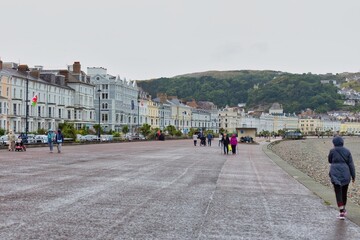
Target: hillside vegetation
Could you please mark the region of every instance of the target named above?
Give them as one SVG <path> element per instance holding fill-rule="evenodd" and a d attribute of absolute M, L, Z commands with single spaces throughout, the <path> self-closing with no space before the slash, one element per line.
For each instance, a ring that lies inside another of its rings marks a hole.
<path fill-rule="evenodd" d="M 324 112 L 342 108 L 343 99 L 337 92 L 337 88 L 331 84 L 321 84 L 321 80 L 336 80 L 339 82 L 344 82 L 344 76 L 338 75 L 318 75 L 309 73 L 307 74 L 293 74 L 275 71 L 257 71 L 244 70 L 240 71 L 214 71 L 182 75 L 171 78 L 162 78 L 143 81 L 139 81 L 138 84 L 144 91 L 148 92 L 155 97 L 157 93 L 163 93 L 190 101 L 194 99 L 197 101 L 209 101 L 214 102 L 218 107 L 231 106 L 235 106 L 239 103 L 246 103 L 249 110 L 260 106 L 267 109 L 275 102 L 282 104 L 285 112 L 299 112 L 307 108 L 316 109 L 317 112 Z"/>

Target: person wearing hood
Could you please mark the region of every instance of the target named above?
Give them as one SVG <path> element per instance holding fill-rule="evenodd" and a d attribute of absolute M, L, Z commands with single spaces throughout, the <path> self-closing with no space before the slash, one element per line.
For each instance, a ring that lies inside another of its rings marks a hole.
<path fill-rule="evenodd" d="M 348 149 L 344 147 L 344 140 L 339 136 L 335 136 L 332 141 L 334 146 L 330 151 L 328 157 L 328 162 L 330 163 L 330 167 L 329 176 L 334 187 L 335 195 L 337 203 L 339 210 L 339 219 L 344 220 L 347 213 L 346 208 L 348 187 L 351 180 L 354 184 L 355 180 L 355 168 L 351 153 Z"/>
<path fill-rule="evenodd" d="M 237 140 L 236 134 L 232 134 L 230 141 L 231 148 L 232 150 L 232 154 L 236 154 L 236 149 L 238 141 Z"/>

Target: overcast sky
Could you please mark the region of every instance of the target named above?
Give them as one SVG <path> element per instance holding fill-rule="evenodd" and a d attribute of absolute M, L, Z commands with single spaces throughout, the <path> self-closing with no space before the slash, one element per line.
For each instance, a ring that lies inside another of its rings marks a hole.
<path fill-rule="evenodd" d="M 30 66 L 41 65 L 47 68 L 63 68 L 79 60 L 85 73 L 87 67 L 103 67 L 108 69 L 108 73 L 132 80 L 175 76 L 181 74 L 211 70 L 275 70 L 296 73 L 321 73 L 356 72 L 360 71 L 360 0 L 174 0 L 63 0 L 59 1 L 39 0 L 1 1 L 0 59 L 5 62 L 19 62 Z"/>

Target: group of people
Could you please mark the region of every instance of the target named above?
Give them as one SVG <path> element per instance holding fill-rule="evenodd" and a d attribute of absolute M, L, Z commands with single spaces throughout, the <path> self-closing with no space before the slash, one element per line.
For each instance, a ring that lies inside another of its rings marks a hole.
<path fill-rule="evenodd" d="M 58 153 L 61 153 L 62 148 L 62 144 L 64 141 L 64 136 L 59 128 L 57 132 L 55 132 L 51 129 L 49 129 L 48 132 L 47 136 L 48 138 L 48 144 L 50 149 L 50 153 L 53 153 L 54 142 L 55 144 L 56 142 L 57 146 Z"/>
<path fill-rule="evenodd" d="M 59 128 L 57 132 L 52 131 L 54 130 L 49 129 L 47 134 L 49 149 L 50 147 L 50 153 L 54 152 L 53 151 L 54 143 L 56 143 L 57 147 L 58 153 L 61 153 L 62 145 L 64 141 L 64 136 Z M 9 142 L 8 149 L 10 151 L 15 151 L 15 146 L 17 145 L 21 146 L 22 149 L 26 151 L 26 148 L 24 144 L 24 140 L 28 138 L 25 134 L 21 133 L 17 139 L 16 136 L 11 129 L 8 134 L 8 144 Z"/>
<path fill-rule="evenodd" d="M 354 184 L 356 175 L 355 172 L 355 167 L 351 153 L 348 149 L 344 147 L 344 140 L 339 136 L 335 136 L 332 141 L 334 146 L 329 152 L 328 159 L 330 166 L 329 176 L 333 185 L 336 199 L 339 210 L 339 219 L 344 219 L 347 213 L 346 209 L 348 188 L 351 180 Z M 224 154 L 229 154 L 229 150 L 235 155 L 238 142 L 236 134 L 232 134 L 230 138 L 228 134 L 221 133 L 219 136 L 219 146 L 223 146 Z M 54 143 L 57 144 L 58 153 L 61 153 L 62 145 L 64 141 L 64 136 L 59 128 L 55 133 L 53 130 L 49 129 L 47 134 L 48 138 L 48 143 L 51 154 L 53 151 Z M 197 139 L 201 140 L 200 146 L 206 144 L 204 139 L 207 138 L 208 142 L 208 146 L 211 146 L 211 141 L 213 137 L 210 133 L 206 137 L 201 133 L 193 135 L 194 146 L 197 146 Z M 9 151 L 14 151 L 15 147 L 16 135 L 10 130 L 8 135 L 9 147 Z M 22 135 L 20 135 L 18 139 L 22 140 Z M 161 134 L 160 132 L 158 138 L 160 141 Z"/>
<path fill-rule="evenodd" d="M 8 150 L 11 151 L 26 151 L 26 148 L 24 144 L 24 140 L 26 137 L 24 133 L 21 133 L 17 138 L 16 136 L 13 132 L 13 131 L 10 130 L 8 134 Z"/>
<path fill-rule="evenodd" d="M 231 150 L 232 154 L 236 154 L 236 150 L 238 142 L 236 134 L 232 134 L 230 138 L 229 139 L 229 135 L 224 133 L 221 133 L 219 137 L 219 146 L 223 146 L 224 154 L 229 154 L 229 150 L 230 152 Z"/>
<path fill-rule="evenodd" d="M 234 154 L 236 154 L 236 149 L 238 142 L 236 134 L 232 134 L 230 138 L 229 137 L 227 134 L 221 133 L 219 136 L 219 146 L 223 146 L 224 152 L 224 154 L 229 154 L 229 150 L 230 151 Z M 200 141 L 200 146 L 206 146 L 206 144 L 209 146 L 211 146 L 213 135 L 210 133 L 209 133 L 205 136 L 206 135 L 201 132 L 197 134 L 195 133 L 194 132 L 193 138 L 194 146 L 197 146 L 198 138 Z M 207 139 L 207 143 L 206 141 Z"/>
<path fill-rule="evenodd" d="M 213 135 L 210 133 L 207 134 L 207 136 L 201 132 L 197 134 L 195 132 L 193 136 L 194 146 L 197 146 L 197 140 L 200 139 L 200 146 L 206 146 L 206 144 L 210 147 L 211 147 L 211 143 L 213 138 Z M 206 142 L 207 139 L 207 144 Z"/>
<path fill-rule="evenodd" d="M 339 136 L 335 136 L 332 141 L 334 147 L 330 151 L 328 155 L 328 161 L 330 165 L 329 176 L 334 189 L 337 205 L 339 209 L 339 214 L 338 218 L 342 220 L 346 218 L 347 212 L 346 207 L 348 190 L 350 182 L 355 182 L 356 173 L 355 172 L 355 168 L 351 152 L 346 148 L 344 146 L 344 142 L 343 138 Z M 228 134 L 221 133 L 219 136 L 219 146 L 223 146 L 224 154 L 229 154 L 230 150 L 234 154 L 236 154 L 236 148 L 238 143 L 237 139 L 236 134 L 232 134 L 230 138 Z M 204 136 L 200 136 L 193 134 L 194 147 L 197 145 L 197 139 L 198 139 Z"/>

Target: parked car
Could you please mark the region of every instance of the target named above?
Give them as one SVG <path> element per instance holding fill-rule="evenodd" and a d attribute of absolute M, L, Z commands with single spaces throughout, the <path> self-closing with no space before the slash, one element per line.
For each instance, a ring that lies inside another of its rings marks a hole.
<path fill-rule="evenodd" d="M 8 136 L 6 135 L 4 135 L 0 137 L 0 145 L 8 145 Z"/>
<path fill-rule="evenodd" d="M 47 135 L 36 135 L 34 138 L 36 143 L 48 143 L 48 139 Z"/>
<path fill-rule="evenodd" d="M 35 134 L 28 134 L 27 137 L 27 143 L 32 144 L 32 143 L 36 143 L 35 136 Z"/>
<path fill-rule="evenodd" d="M 129 133 L 126 133 L 123 137 L 124 139 L 129 140 L 131 141 L 133 138 L 134 137 L 133 134 Z"/>
<path fill-rule="evenodd" d="M 142 134 L 135 134 L 134 138 L 137 139 L 142 140 L 146 140 L 146 137 Z"/>
<path fill-rule="evenodd" d="M 78 141 L 82 141 L 81 140 L 83 136 L 80 134 L 76 134 L 76 138 Z"/>
<path fill-rule="evenodd" d="M 128 133 L 125 135 L 125 139 L 132 141 L 130 140 L 144 140 L 146 139 L 143 134 L 139 134 L 135 133 L 135 134 Z"/>
<path fill-rule="evenodd" d="M 96 141 L 98 137 L 95 135 L 85 135 L 80 137 L 80 141 Z"/>
<path fill-rule="evenodd" d="M 101 135 L 100 137 L 100 141 L 112 141 L 113 139 L 113 135 Z"/>

